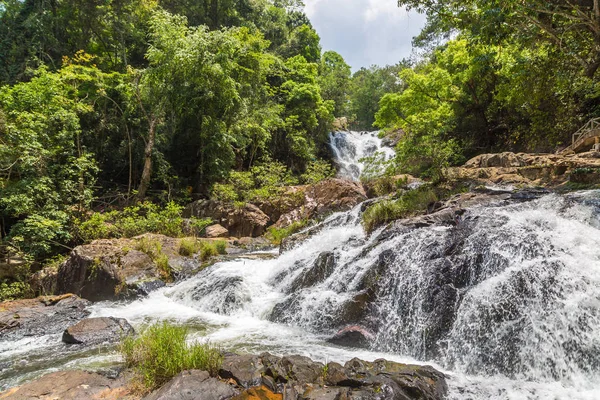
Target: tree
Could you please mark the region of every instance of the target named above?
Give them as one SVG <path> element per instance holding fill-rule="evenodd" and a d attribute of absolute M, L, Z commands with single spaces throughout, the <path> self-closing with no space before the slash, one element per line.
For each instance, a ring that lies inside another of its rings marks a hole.
<path fill-rule="evenodd" d="M 322 54 L 319 70 L 319 81 L 323 99 L 334 101 L 334 115 L 338 117 L 347 114 L 347 108 L 348 98 L 347 94 L 349 90 L 351 71 L 350 66 L 346 63 L 341 55 L 333 51 L 328 51 Z"/>

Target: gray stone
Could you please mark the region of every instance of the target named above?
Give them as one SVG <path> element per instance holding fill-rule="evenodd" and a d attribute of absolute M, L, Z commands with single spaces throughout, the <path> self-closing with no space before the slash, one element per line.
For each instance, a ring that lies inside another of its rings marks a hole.
<path fill-rule="evenodd" d="M 134 329 L 125 319 L 109 317 L 101 317 L 97 318 L 88 318 L 80 321 L 76 324 L 68 328 L 63 332 L 62 341 L 68 344 L 81 344 L 90 345 L 104 343 L 111 343 L 120 341 L 123 337 L 134 333 Z"/>
<path fill-rule="evenodd" d="M 223 400 L 228 399 L 240 393 L 231 386 L 227 384 L 209 376 L 207 371 L 191 370 L 189 371 L 184 371 L 179 374 L 161 388 L 145 397 L 144 400 Z"/>

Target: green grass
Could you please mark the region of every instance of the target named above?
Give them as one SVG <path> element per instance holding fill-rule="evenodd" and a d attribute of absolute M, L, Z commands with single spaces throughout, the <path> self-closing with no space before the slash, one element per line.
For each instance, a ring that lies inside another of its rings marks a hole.
<path fill-rule="evenodd" d="M 142 237 L 136 241 L 135 249 L 148 255 L 154 262 L 159 272 L 162 279 L 168 282 L 173 280 L 173 271 L 169 264 L 169 259 L 167 255 L 162 252 L 162 244 L 157 240 L 146 237 Z"/>
<path fill-rule="evenodd" d="M 167 322 L 162 322 L 150 326 L 137 337 L 126 337 L 122 342 L 120 349 L 127 366 L 132 369 L 134 376 L 132 382 L 135 391 L 142 393 L 150 392 L 166 383 L 181 371 L 195 369 L 208 371 L 212 377 L 216 375 L 222 363 L 222 356 L 219 348 L 208 343 L 202 344 L 187 344 L 188 328 L 171 324 Z"/>
<path fill-rule="evenodd" d="M 372 205 L 365 210 L 362 216 L 362 222 L 365 230 L 369 233 L 376 229 L 377 227 L 395 220 L 411 216 L 426 210 L 428 205 L 438 200 L 439 198 L 434 188 L 423 186 L 423 187 L 405 192 L 400 198 L 392 200 L 383 200 Z"/>
<path fill-rule="evenodd" d="M 283 228 L 271 227 L 268 230 L 268 237 L 275 246 L 281 244 L 282 240 L 301 230 L 308 225 L 309 221 L 307 220 L 302 220 L 294 222 L 288 226 Z"/>
<path fill-rule="evenodd" d="M 220 254 L 226 254 L 227 244 L 228 243 L 224 240 L 218 240 L 214 242 L 214 244 L 219 255 Z"/>
<path fill-rule="evenodd" d="M 200 257 L 202 261 L 206 261 L 207 260 L 211 257 L 216 256 L 220 253 L 219 252 L 215 244 L 210 242 L 202 242 L 202 246 L 200 252 Z"/>
<path fill-rule="evenodd" d="M 202 246 L 200 241 L 194 238 L 185 238 L 180 241 L 179 254 L 186 257 L 190 257 L 199 252 Z"/>

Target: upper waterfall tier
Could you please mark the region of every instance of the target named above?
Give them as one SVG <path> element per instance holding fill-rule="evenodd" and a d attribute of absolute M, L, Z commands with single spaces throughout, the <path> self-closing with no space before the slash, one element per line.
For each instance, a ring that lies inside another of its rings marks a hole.
<path fill-rule="evenodd" d="M 378 136 L 379 132 L 351 132 L 333 132 L 329 134 L 330 142 L 330 146 L 333 152 L 334 159 L 339 169 L 338 176 L 344 178 L 355 180 L 359 180 L 365 168 L 364 158 L 373 156 L 379 152 L 386 161 L 394 157 L 395 153 L 392 148 L 384 146 L 381 139 Z"/>

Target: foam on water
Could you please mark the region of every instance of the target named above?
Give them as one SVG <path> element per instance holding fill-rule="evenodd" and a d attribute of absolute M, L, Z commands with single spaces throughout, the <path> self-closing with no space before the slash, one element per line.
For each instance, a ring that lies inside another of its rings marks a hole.
<path fill-rule="evenodd" d="M 350 131 L 348 132 L 332 132 L 329 136 L 329 143 L 334 155 L 334 159 L 338 167 L 338 176 L 358 181 L 365 167 L 362 158 L 373 156 L 377 153 L 381 153 L 383 160 L 389 160 L 395 156 L 394 150 L 383 145 L 382 140 L 378 137 L 379 131 L 369 132 L 358 132 Z"/>

